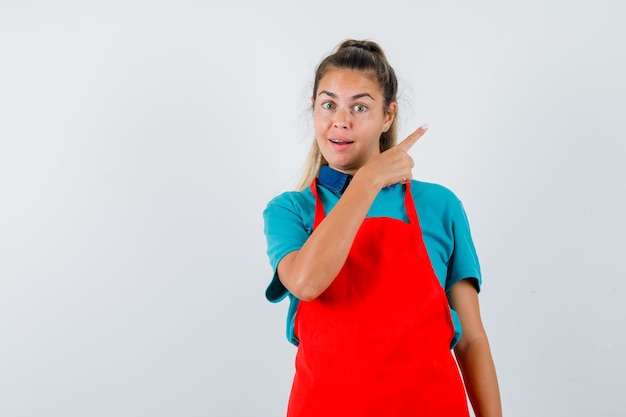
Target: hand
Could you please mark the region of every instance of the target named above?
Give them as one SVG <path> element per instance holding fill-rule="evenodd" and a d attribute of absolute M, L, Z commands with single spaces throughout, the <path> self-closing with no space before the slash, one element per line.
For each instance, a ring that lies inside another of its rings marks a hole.
<path fill-rule="evenodd" d="M 411 169 L 414 165 L 413 160 L 408 154 L 408 152 L 413 145 L 426 133 L 428 127 L 425 123 L 417 129 L 401 142 L 393 148 L 398 148 L 405 152 L 410 160 L 411 164 Z M 397 182 L 404 183 L 409 183 L 412 178 L 412 173 L 410 169 L 407 177 L 403 177 Z"/>
<path fill-rule="evenodd" d="M 411 148 L 426 132 L 428 128 L 427 125 L 422 125 L 401 142 L 381 154 L 367 163 L 357 174 L 365 168 L 364 174 L 368 174 L 372 176 L 371 178 L 383 188 L 389 185 L 399 183 L 409 183 L 412 178 L 412 170 L 414 163 L 408 152 Z"/>
<path fill-rule="evenodd" d="M 396 145 L 395 148 L 401 148 L 407 153 L 413 145 L 426 133 L 428 127 L 425 123 L 408 136 L 401 142 Z"/>

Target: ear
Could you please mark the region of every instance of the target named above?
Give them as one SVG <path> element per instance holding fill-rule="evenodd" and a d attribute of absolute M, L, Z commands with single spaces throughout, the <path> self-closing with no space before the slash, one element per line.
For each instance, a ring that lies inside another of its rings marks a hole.
<path fill-rule="evenodd" d="M 391 126 L 395 118 L 395 115 L 397 111 L 397 102 L 393 102 L 391 103 L 390 103 L 386 110 L 384 118 L 384 132 L 387 132 Z"/>

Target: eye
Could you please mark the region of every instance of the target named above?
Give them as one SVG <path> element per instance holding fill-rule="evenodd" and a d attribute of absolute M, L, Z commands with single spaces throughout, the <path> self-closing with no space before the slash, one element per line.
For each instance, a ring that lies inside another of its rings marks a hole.
<path fill-rule="evenodd" d="M 327 110 L 331 110 L 335 108 L 335 104 L 331 102 L 323 102 L 321 105 L 322 108 Z"/>
<path fill-rule="evenodd" d="M 358 104 L 354 106 L 353 109 L 355 112 L 363 112 L 367 110 L 367 108 L 366 106 L 361 104 Z"/>

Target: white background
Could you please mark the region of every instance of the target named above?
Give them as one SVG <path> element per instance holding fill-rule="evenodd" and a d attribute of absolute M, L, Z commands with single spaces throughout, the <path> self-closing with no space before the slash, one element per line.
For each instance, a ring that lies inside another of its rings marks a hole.
<path fill-rule="evenodd" d="M 341 41 L 347 37 L 374 39 L 384 47 L 401 83 L 401 136 L 428 122 L 430 131 L 410 152 L 416 161 L 414 177 L 447 185 L 464 201 L 483 268 L 482 310 L 499 375 L 506 416 L 625 416 L 626 290 L 624 286 L 626 160 L 626 15 L 622 1 L 495 1 L 230 2 L 217 6 L 201 1 L 3 2 L 0 6 L 0 416 L 283 416 L 292 379 L 294 349 L 283 336 L 287 303 L 266 303 L 263 292 L 271 277 L 263 233 L 262 211 L 271 197 L 294 186 L 312 136 L 308 99 L 315 65 Z"/>

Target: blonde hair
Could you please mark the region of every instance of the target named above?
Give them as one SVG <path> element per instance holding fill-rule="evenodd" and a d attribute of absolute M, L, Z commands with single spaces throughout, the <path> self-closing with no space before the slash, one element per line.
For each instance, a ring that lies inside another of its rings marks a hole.
<path fill-rule="evenodd" d="M 373 75 L 378 84 L 383 95 L 385 112 L 390 104 L 397 101 L 398 84 L 395 72 L 388 62 L 382 49 L 376 42 L 364 40 L 345 40 L 330 55 L 323 59 L 316 69 L 313 91 L 314 98 L 320 81 L 330 69 L 346 69 L 359 71 Z M 301 191 L 307 188 L 317 176 L 322 165 L 327 163 L 320 151 L 315 137 L 305 162 L 301 175 L 295 190 Z M 383 152 L 395 145 L 397 141 L 396 116 L 389 129 L 381 134 L 380 141 L 380 151 Z"/>

